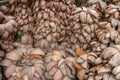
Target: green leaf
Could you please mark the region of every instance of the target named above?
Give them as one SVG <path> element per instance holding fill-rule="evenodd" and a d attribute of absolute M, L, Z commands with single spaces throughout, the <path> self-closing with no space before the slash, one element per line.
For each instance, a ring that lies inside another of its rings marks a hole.
<path fill-rule="evenodd" d="M 22 34 L 22 31 L 18 31 L 17 36 L 17 38 L 21 38 Z"/>

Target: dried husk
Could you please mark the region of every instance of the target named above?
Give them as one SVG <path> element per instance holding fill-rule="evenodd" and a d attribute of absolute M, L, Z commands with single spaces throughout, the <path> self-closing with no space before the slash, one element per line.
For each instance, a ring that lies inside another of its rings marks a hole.
<path fill-rule="evenodd" d="M 5 18 L 5 21 L 4 20 L 2 24 L 0 24 L 0 36 L 4 37 L 2 38 L 7 38 L 11 33 L 15 33 L 16 31 L 16 30 L 18 23 L 13 19 L 8 19 L 6 18 L 7 16 L 3 17 Z M 7 32 L 8 35 L 6 35 Z M 9 17 L 10 16 L 8 16 L 8 17 Z"/>
<path fill-rule="evenodd" d="M 112 43 L 112 41 L 116 42 L 113 44 L 119 44 L 119 41 L 118 41 L 120 33 L 119 35 L 119 27 L 117 30 L 116 26 L 117 27 L 120 25 L 113 26 L 111 23 L 107 22 L 99 22 L 99 27 L 95 32 L 98 38 L 98 40 L 104 44 Z M 118 25 L 118 22 L 117 23 Z"/>
<path fill-rule="evenodd" d="M 19 0 L 13 1 L 15 0 L 10 0 L 10 6 L 11 10 L 10 11 L 15 17 L 15 19 L 18 24 L 18 32 L 16 34 L 16 41 L 14 42 L 20 43 L 24 45 L 27 44 L 25 45 L 32 44 L 33 44 L 33 35 L 32 37 L 33 33 L 33 29 L 35 26 L 34 25 L 34 21 L 33 17 L 32 8 L 30 7 L 30 3 L 32 6 L 32 1 L 31 3 L 32 0 L 27 1 L 29 0 Z M 21 33 L 19 36 L 18 33 L 21 32 Z"/>
<path fill-rule="evenodd" d="M 2 67 L 4 67 L 4 74 L 8 80 L 77 80 L 76 77 L 81 80 L 120 80 L 120 72 L 119 68 L 120 68 L 119 60 L 120 54 L 120 45 L 119 47 L 120 41 L 120 4 L 120 0 L 87 0 L 89 1 L 83 0 L 79 0 L 80 4 L 80 7 L 78 7 L 74 4 L 75 0 L 51 0 L 53 1 L 47 0 L 10 0 L 9 9 L 4 6 L 0 6 L 0 10 L 3 12 L 0 12 L 0 47 L 6 52 L 10 52 L 6 54 L 5 59 L 1 63 Z M 0 55 L 0 62 L 3 58 L 3 54 Z M 13 17 L 7 15 L 9 15 L 15 16 Z M 34 46 L 36 48 L 31 48 Z M 44 59 L 45 52 L 46 55 Z"/>
<path fill-rule="evenodd" d="M 103 43 L 109 43 L 110 41 L 110 31 L 112 27 L 111 27 L 110 23 L 106 22 L 101 22 L 99 23 L 99 27 L 96 31 L 96 34 L 100 42 L 101 41 Z"/>
<path fill-rule="evenodd" d="M 70 22 L 71 31 L 70 29 L 68 32 L 68 34 L 70 37 L 67 42 L 68 42 L 70 38 L 71 41 L 69 42 L 72 43 L 71 45 L 76 43 L 80 46 L 75 48 L 80 48 L 80 47 L 84 49 L 85 50 L 91 51 L 89 50 L 91 49 L 87 47 L 90 45 L 87 45 L 91 43 L 90 42 L 94 39 L 96 39 L 95 35 L 95 31 L 98 29 L 98 25 L 96 24 L 90 24 L 92 25 L 84 24 L 80 24 L 80 23 L 76 21 L 77 22 L 76 24 L 74 20 L 72 21 L 74 22 Z M 72 18 L 74 19 L 74 17 Z"/>
<path fill-rule="evenodd" d="M 79 20 L 81 23 L 86 24 L 91 24 L 95 22 L 98 22 L 99 18 L 99 14 L 96 10 L 91 8 L 83 7 L 82 8 L 78 7 L 79 8 L 74 8 L 76 9 L 72 11 L 72 14 L 75 14 L 73 15 L 78 14 Z"/>
<path fill-rule="evenodd" d="M 15 80 L 39 80 L 37 79 L 41 80 L 45 80 L 45 78 L 43 74 L 44 74 L 45 69 L 43 59 L 42 59 L 45 53 L 41 50 L 38 48 L 34 48 L 25 46 L 25 47 L 18 48 L 7 54 L 5 58 L 1 63 L 1 64 L 4 68 L 5 71 L 4 72 L 5 75 L 8 80 L 14 79 Z M 8 60 L 10 64 L 8 66 Z"/>
<path fill-rule="evenodd" d="M 107 9 L 105 11 L 106 15 L 105 13 L 105 17 L 113 18 L 118 19 L 120 19 L 119 14 L 120 16 L 120 12 L 119 7 L 120 6 L 111 4 L 109 5 L 108 5 Z"/>
<path fill-rule="evenodd" d="M 95 53 L 91 52 L 92 53 L 83 53 L 76 59 L 77 60 L 73 62 L 75 67 L 77 70 L 77 75 L 78 79 L 82 80 L 86 80 L 89 79 L 90 76 L 96 77 L 95 76 L 94 72 L 96 69 L 95 70 L 96 66 L 95 68 L 97 56 Z M 91 74 L 92 74 L 92 75 L 91 76 Z M 94 79 L 93 78 L 93 80 L 94 80 Z"/>
<path fill-rule="evenodd" d="M 76 72 L 74 67 L 73 64 L 74 59 L 71 57 L 63 58 L 63 54 L 58 51 L 53 51 L 52 53 L 48 53 L 45 58 L 45 62 L 46 70 L 45 75 L 48 80 L 67 80 L 65 79 L 70 80 L 76 80 L 75 76 Z"/>
<path fill-rule="evenodd" d="M 33 3 L 33 8 L 34 18 L 36 22 L 35 26 L 37 26 L 34 29 L 33 33 L 34 37 L 34 45 L 35 47 L 39 47 L 45 50 L 46 51 L 51 51 L 51 49 L 63 49 L 64 51 L 66 47 L 67 48 L 68 45 L 70 41 L 67 42 L 67 38 L 68 40 L 69 36 L 67 36 L 67 29 L 70 29 L 68 21 L 69 16 L 70 18 L 70 12 L 71 14 L 72 7 L 74 0 L 66 1 L 67 0 L 59 1 L 61 0 L 53 1 L 55 0 L 51 1 L 39 0 Z M 74 38 L 75 37 L 71 38 L 72 40 L 73 41 L 69 44 L 74 43 L 75 43 Z M 63 46 L 65 47 L 61 47 L 60 47 L 57 45 Z M 49 48 L 50 46 L 51 48 L 50 50 Z M 44 49 L 46 49 L 47 47 L 47 50 Z"/>
<path fill-rule="evenodd" d="M 114 45 L 105 49 L 104 50 L 102 53 L 102 58 L 103 56 L 104 60 L 107 60 L 107 62 L 112 68 L 111 72 L 113 72 L 111 73 L 116 76 L 114 77 L 119 80 L 120 79 L 119 75 L 118 71 L 119 73 L 119 64 L 120 66 L 119 62 L 120 50 L 119 52 L 120 46 L 118 45 Z"/>
<path fill-rule="evenodd" d="M 2 61 L 5 55 L 5 52 L 4 51 L 0 49 L 0 63 Z M 3 79 L 2 68 L 0 65 L 0 80 L 2 80 Z"/>
<path fill-rule="evenodd" d="M 102 54 L 100 53 L 109 45 L 106 43 L 98 42 L 97 39 L 93 39 L 90 43 L 89 48 L 91 48 L 91 51 L 98 52 L 98 55 Z"/>
<path fill-rule="evenodd" d="M 14 37 L 17 31 L 18 25 L 18 24 L 15 20 L 13 16 L 6 16 L 6 14 L 4 14 L 1 12 L 3 15 L 3 17 L 4 19 L 1 18 L 0 21 L 1 19 L 0 30 L 0 38 L 1 36 L 0 41 L 0 46 L 3 50 L 10 51 L 15 47 L 12 45 L 12 44 L 14 40 Z"/>
<path fill-rule="evenodd" d="M 88 3 L 89 7 L 92 7 L 90 8 L 95 9 L 100 12 L 104 12 L 104 11 L 107 7 L 108 4 L 107 3 L 105 0 L 88 0 Z"/>

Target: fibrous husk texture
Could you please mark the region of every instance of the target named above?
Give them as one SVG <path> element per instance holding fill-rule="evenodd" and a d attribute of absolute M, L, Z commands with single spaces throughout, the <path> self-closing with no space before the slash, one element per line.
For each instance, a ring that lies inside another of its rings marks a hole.
<path fill-rule="evenodd" d="M 74 59 L 71 57 L 64 58 L 62 54 L 63 53 L 61 53 L 58 51 L 53 51 L 52 53 L 48 53 L 45 58 L 45 65 L 46 69 L 45 76 L 48 80 L 76 80 L 75 74 L 76 74 L 75 68 L 73 64 Z"/>
<path fill-rule="evenodd" d="M 4 66 L 5 71 L 4 73 L 8 80 L 45 80 L 45 78 L 43 74 L 44 74 L 45 69 L 43 59 L 43 57 L 45 53 L 41 50 L 38 48 L 25 47 L 21 47 L 21 48 L 16 49 L 8 53 L 7 54 L 5 58 L 1 63 L 2 66 Z"/>
<path fill-rule="evenodd" d="M 68 46 L 66 45 L 69 44 L 70 40 L 68 43 L 67 29 L 71 29 L 70 28 L 68 21 L 68 17 L 69 19 L 73 6 L 72 8 L 73 3 L 72 5 L 72 0 L 70 1 L 64 1 L 66 0 L 61 1 L 57 0 L 56 1 L 52 0 L 54 1 L 37 0 L 33 5 L 33 8 L 34 18 L 36 22 L 33 35 L 34 35 L 34 44 L 37 48 L 38 46 L 44 49 L 45 47 L 45 49 L 49 47 L 54 48 L 52 49 L 58 48 L 62 49 Z M 63 46 L 61 47 L 57 46 L 60 45 L 59 44 Z M 64 44 L 63 42 L 64 40 Z"/>
<path fill-rule="evenodd" d="M 120 45 L 114 45 L 112 46 L 107 48 L 103 51 L 101 56 L 102 56 L 104 60 L 107 60 L 107 63 L 105 64 L 109 64 L 111 66 L 110 70 L 111 69 L 112 76 L 113 74 L 115 78 L 119 80 L 120 79 L 119 72 L 119 66 L 120 66 L 119 62 L 120 58 L 119 60 L 120 50 Z"/>
<path fill-rule="evenodd" d="M 76 52 L 79 53 L 79 56 L 74 63 L 75 66 L 77 70 L 77 76 L 79 80 L 119 80 L 120 78 L 119 74 L 120 62 L 119 64 L 120 58 L 119 59 L 120 51 L 120 45 L 113 45 L 113 46 L 105 48 L 102 52 L 100 56 L 97 56 L 96 53 L 90 52 L 92 53 L 83 53 L 79 51 Z"/>
<path fill-rule="evenodd" d="M 120 60 L 119 56 L 120 50 L 120 0 L 9 0 L 9 4 L 0 6 L 0 57 L 1 67 L 0 73 L 5 76 L 9 80 L 120 80 Z M 4 76 L 0 76 L 0 80 Z"/>
<path fill-rule="evenodd" d="M 9 15 L 8 13 L 8 15 L 4 14 L 1 10 L 0 12 L 0 47 L 4 50 L 9 51 L 13 49 L 13 47 L 12 43 L 14 40 L 15 33 L 17 32 L 18 23 L 16 22 L 14 17 Z"/>
<path fill-rule="evenodd" d="M 34 22 L 32 10 L 30 6 L 31 3 L 32 5 L 31 1 L 25 0 L 17 0 L 13 1 L 15 0 L 10 0 L 10 2 L 11 6 L 10 4 L 11 10 L 10 11 L 15 17 L 15 19 L 19 25 L 18 26 L 18 33 L 21 32 L 21 35 L 18 37 L 17 42 L 19 42 L 23 44 L 33 44 L 33 40 L 32 31 L 34 27 Z"/>
<path fill-rule="evenodd" d="M 5 55 L 5 52 L 4 51 L 0 49 L 0 63 L 2 61 Z M 3 78 L 2 71 L 2 67 L 0 65 L 0 80 L 4 79 Z"/>
<path fill-rule="evenodd" d="M 62 0 L 63 1 L 57 0 L 53 1 L 45 0 L 39 0 L 31 1 L 33 0 L 27 1 L 29 0 L 22 1 L 24 0 L 19 0 L 13 1 L 15 0 L 10 0 L 11 9 L 10 12 L 15 16 L 15 20 L 17 21 L 19 25 L 18 27 L 19 29 L 22 33 L 22 35 L 19 41 L 23 44 L 32 44 L 35 46 L 33 47 L 38 47 L 42 48 L 45 52 L 47 51 L 51 51 L 54 49 L 58 49 L 62 50 L 71 49 L 75 51 L 76 48 L 81 48 L 89 52 L 94 50 L 95 51 L 102 51 L 110 42 L 114 42 L 114 44 L 118 44 L 119 42 L 119 25 L 120 27 L 119 21 L 120 17 L 119 16 L 119 5 L 119 1 L 114 1 L 94 0 L 90 0 L 87 2 L 88 6 L 87 7 L 83 6 L 78 7 L 74 4 L 75 0 L 68 0 L 70 1 Z M 79 1 L 82 2 L 82 0 Z M 47 48 L 50 47 L 52 48 Z"/>

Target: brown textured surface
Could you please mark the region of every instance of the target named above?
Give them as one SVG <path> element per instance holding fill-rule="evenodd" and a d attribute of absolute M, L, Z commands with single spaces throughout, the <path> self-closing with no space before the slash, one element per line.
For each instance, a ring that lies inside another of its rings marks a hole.
<path fill-rule="evenodd" d="M 51 0 L 10 0 L 8 4 L 4 5 L 0 5 L 0 79 L 7 80 L 118 80 L 120 79 L 119 75 L 120 69 L 120 40 L 120 0 Z"/>

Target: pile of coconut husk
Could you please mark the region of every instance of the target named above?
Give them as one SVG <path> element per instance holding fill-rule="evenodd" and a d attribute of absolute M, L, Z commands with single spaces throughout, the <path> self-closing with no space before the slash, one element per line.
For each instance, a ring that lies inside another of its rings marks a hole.
<path fill-rule="evenodd" d="M 0 80 L 120 80 L 120 40 L 120 0 L 9 0 L 9 1 L 5 0 L 0 2 Z"/>

